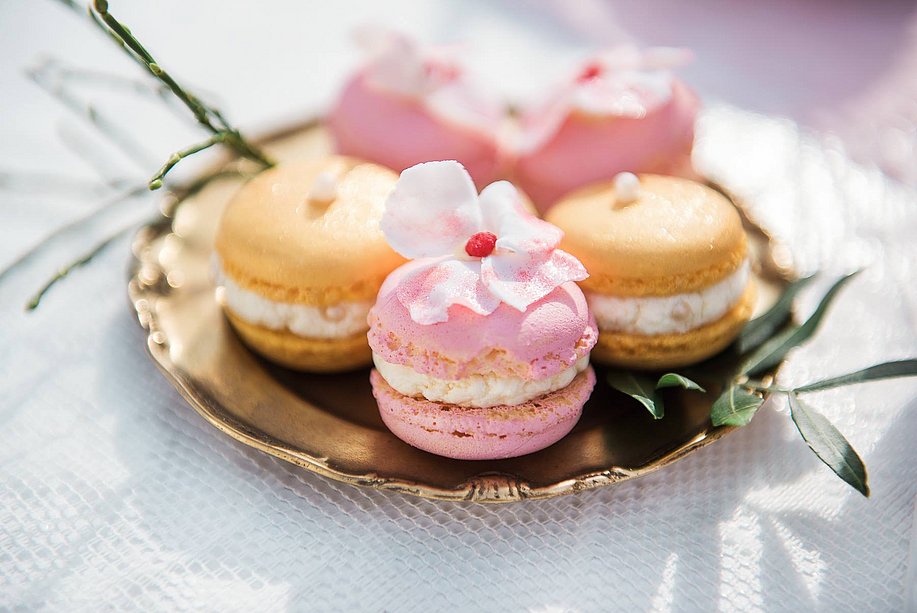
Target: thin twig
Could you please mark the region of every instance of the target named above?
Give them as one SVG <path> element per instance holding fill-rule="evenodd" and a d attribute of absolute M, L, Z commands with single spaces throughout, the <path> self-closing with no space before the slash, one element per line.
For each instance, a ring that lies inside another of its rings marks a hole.
<path fill-rule="evenodd" d="M 228 133 L 217 133 L 206 140 L 173 153 L 164 164 L 151 178 L 148 183 L 149 190 L 156 190 L 162 187 L 165 176 L 182 160 L 190 156 L 200 152 L 224 141 Z"/>
<path fill-rule="evenodd" d="M 89 263 L 106 249 L 110 245 L 137 225 L 136 223 L 131 223 L 103 240 L 89 251 L 77 259 L 61 269 L 50 279 L 45 284 L 27 303 L 26 308 L 29 312 L 35 310 L 40 304 L 43 298 L 55 284 L 62 280 L 75 270 Z"/>
<path fill-rule="evenodd" d="M 189 118 L 186 107 L 172 95 L 171 90 L 160 82 L 149 82 L 105 71 L 71 66 L 59 58 L 51 56 L 45 58 L 39 66 L 52 74 L 56 82 L 64 84 L 84 84 L 90 86 L 100 86 L 137 94 L 166 104 L 168 109 L 182 120 L 196 122 L 193 118 Z M 207 92 L 208 96 L 214 97 L 214 94 Z"/>
<path fill-rule="evenodd" d="M 257 147 L 248 142 L 235 127 L 228 122 L 220 111 L 208 105 L 178 83 L 155 59 L 133 34 L 109 12 L 107 0 L 94 0 L 93 9 L 90 13 L 95 23 L 101 27 L 138 63 L 157 79 L 168 87 L 172 92 L 192 113 L 199 123 L 213 134 L 225 133 L 222 142 L 230 146 L 241 156 L 256 162 L 265 168 L 273 165 L 273 161 Z"/>
<path fill-rule="evenodd" d="M 56 127 L 56 133 L 65 147 L 84 164 L 92 168 L 99 178 L 102 184 L 119 191 L 123 190 L 138 182 L 138 177 L 124 177 L 112 178 L 112 161 L 109 156 L 100 150 L 97 142 L 78 130 L 78 124 L 67 122 L 60 122 Z"/>
<path fill-rule="evenodd" d="M 134 61 L 161 83 L 190 111 L 196 120 L 222 143 L 234 149 L 239 156 L 253 161 L 265 168 L 272 166 L 273 162 L 261 149 L 247 141 L 236 127 L 229 123 L 221 111 L 207 104 L 176 81 L 167 70 L 158 64 L 153 56 L 128 28 L 115 18 L 110 12 L 107 0 L 94 0 L 91 6 L 87 6 L 88 14 L 94 24 L 99 28 Z M 58 0 L 72 10 L 78 10 L 78 5 L 72 0 Z"/>
<path fill-rule="evenodd" d="M 4 282 L 7 276 L 37 255 L 49 242 L 66 233 L 80 228 L 92 221 L 98 216 L 106 213 L 123 203 L 143 194 L 147 193 L 148 187 L 144 185 L 136 186 L 114 197 L 101 206 L 82 216 L 56 229 L 20 256 L 0 272 L 0 283 Z"/>
<path fill-rule="evenodd" d="M 255 174 L 232 169 L 218 171 L 198 178 L 187 184 L 172 189 L 173 197 L 167 205 L 162 208 L 162 215 L 167 218 L 173 218 L 179 205 L 189 198 L 197 194 L 211 183 L 226 178 L 238 178 L 246 181 L 256 175 Z"/>
<path fill-rule="evenodd" d="M 112 186 L 75 177 L 52 173 L 8 170 L 0 169 L 0 190 L 19 192 L 61 194 L 97 197 L 102 194 L 109 191 Z"/>
<path fill-rule="evenodd" d="M 34 70 L 46 73 L 49 77 L 53 76 L 56 82 L 74 82 L 105 86 L 111 88 L 115 88 L 143 95 L 153 96 L 157 99 L 167 99 L 170 92 L 165 85 L 153 83 L 117 74 L 99 70 L 74 67 L 55 57 L 44 57 Z"/>
<path fill-rule="evenodd" d="M 148 168 L 155 163 L 153 156 L 138 142 L 129 134 L 90 103 L 78 99 L 70 90 L 59 83 L 55 84 L 51 83 L 45 70 L 39 67 L 27 71 L 27 76 L 40 87 L 72 112 L 86 120 L 95 128 L 132 159 L 135 163 L 144 168 Z"/>
<path fill-rule="evenodd" d="M 54 285 L 66 278 L 73 271 L 89 263 L 110 244 L 130 229 L 136 227 L 137 223 L 133 222 L 105 238 L 88 252 L 59 270 L 50 278 L 27 304 L 26 309 L 31 311 L 37 308 L 44 297 Z M 187 199 L 198 193 L 208 185 L 216 180 L 232 177 L 250 178 L 249 174 L 234 170 L 222 170 L 201 177 L 193 182 L 174 191 L 175 197 L 169 211 L 164 211 L 163 218 L 171 216 L 179 205 Z M 22 258 L 0 274 L 0 283 L 7 273 L 40 250 L 53 235 L 40 243 Z M 145 186 L 136 188 L 137 193 L 145 193 L 146 189 Z"/>
<path fill-rule="evenodd" d="M 33 247 L 0 273 L 0 283 L 13 271 L 31 259 L 55 238 L 78 229 L 85 224 L 106 213 L 118 204 L 148 189 L 158 189 L 166 175 L 183 159 L 220 143 L 230 146 L 239 156 L 253 161 L 263 168 L 272 167 L 273 161 L 257 147 L 248 142 L 234 126 L 230 124 L 219 110 L 206 104 L 182 86 L 156 62 L 153 57 L 128 29 L 109 13 L 107 0 L 95 0 L 87 12 L 93 23 L 136 62 L 167 88 L 190 111 L 199 124 L 212 133 L 207 140 L 174 153 L 144 188 L 135 188 L 84 216 L 58 229 Z M 92 124 L 123 146 L 125 140 L 112 135 L 120 134 L 117 127 L 103 119 L 91 105 L 82 105 L 63 85 L 59 75 L 57 86 L 53 87 L 47 83 L 47 73 L 55 65 L 46 63 L 44 70 L 35 70 L 32 74 L 33 79 L 73 109 L 81 109 Z M 62 268 L 48 281 L 26 306 L 30 310 L 35 309 L 50 289 L 74 270 L 90 262 L 128 228 L 124 228 L 104 240 L 74 262 Z M 236 171 L 220 171 L 198 181 L 189 189 L 184 190 L 171 206 L 172 212 L 186 198 L 200 190 L 213 179 Z M 80 11 L 80 6 L 73 0 L 57 0 L 72 10 Z"/>

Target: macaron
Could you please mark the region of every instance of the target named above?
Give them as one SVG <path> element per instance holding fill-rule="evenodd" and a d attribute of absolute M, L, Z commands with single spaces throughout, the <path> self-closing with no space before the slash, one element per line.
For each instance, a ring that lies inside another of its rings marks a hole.
<path fill-rule="evenodd" d="M 469 460 L 507 458 L 534 452 L 556 442 L 575 427 L 596 380 L 588 359 L 598 331 L 583 294 L 574 281 L 585 278 L 585 269 L 573 257 L 556 248 L 561 232 L 526 211 L 519 192 L 507 182 L 494 183 L 479 194 L 465 170 L 455 162 L 433 162 L 406 169 L 389 199 L 381 227 L 392 246 L 405 257 L 416 258 L 392 272 L 383 285 L 369 315 L 369 340 L 375 368 L 370 378 L 383 421 L 396 436 L 422 450 L 452 458 Z"/>
<path fill-rule="evenodd" d="M 497 137 L 504 123 L 503 109 L 500 104 L 477 88 L 457 60 L 423 47 L 401 33 L 374 28 L 358 31 L 358 41 L 369 55 L 368 61 L 347 81 L 326 118 L 337 152 L 373 161 L 399 171 L 419 163 L 434 160 L 459 160 L 481 187 L 496 179 L 502 170 L 503 156 Z"/>
<path fill-rule="evenodd" d="M 267 359 L 287 367 L 311 372 L 328 372 L 348 370 L 369 364 L 372 356 L 366 339 L 367 314 L 385 277 L 405 261 L 388 246 L 379 226 L 385 200 L 396 183 L 397 175 L 387 168 L 350 157 L 332 156 L 316 160 L 284 162 L 257 175 L 239 190 L 223 213 L 216 236 L 214 262 L 219 298 L 229 321 L 245 344 Z"/>
<path fill-rule="evenodd" d="M 435 454 L 458 459 L 491 459 L 513 457 L 537 451 L 558 441 L 575 426 L 596 380 L 588 361 L 597 333 L 581 291 L 573 282 L 563 285 L 522 313 L 504 304 L 488 316 L 481 316 L 460 305 L 451 307 L 447 321 L 431 325 L 417 324 L 397 298 L 397 287 L 409 269 L 390 276 L 371 312 L 369 338 L 375 366 L 371 381 L 383 422 L 398 437 L 413 446 Z"/>
<path fill-rule="evenodd" d="M 548 220 L 565 231 L 561 246 L 582 261 L 591 276 L 580 283 L 599 326 L 599 338 L 593 354 L 595 361 L 617 366 L 646 369 L 661 369 L 688 365 L 714 355 L 730 344 L 750 317 L 756 300 L 746 237 L 738 211 L 726 197 L 711 188 L 688 179 L 656 175 L 623 173 L 614 179 L 578 190 L 561 200 L 547 215 Z"/>
<path fill-rule="evenodd" d="M 693 177 L 691 158 L 699 100 L 691 89 L 673 74 L 672 69 L 687 61 L 690 56 L 681 49 L 651 49 L 643 51 L 627 47 L 613 50 L 588 61 L 542 105 L 526 110 L 521 116 L 521 134 L 512 179 L 531 196 L 539 210 L 546 211 L 561 197 L 577 188 L 611 178 L 620 172 L 651 173 Z"/>

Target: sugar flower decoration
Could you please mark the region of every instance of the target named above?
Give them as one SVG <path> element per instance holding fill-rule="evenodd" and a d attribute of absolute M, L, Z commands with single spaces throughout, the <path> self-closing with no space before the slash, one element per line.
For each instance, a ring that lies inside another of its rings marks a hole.
<path fill-rule="evenodd" d="M 639 118 L 668 101 L 672 93 L 673 70 L 691 61 L 692 56 L 689 50 L 663 47 L 641 50 L 631 46 L 621 46 L 598 55 L 581 68 L 570 86 L 569 99 L 578 110 L 595 114 Z"/>
<path fill-rule="evenodd" d="M 498 127 L 502 116 L 502 110 L 496 101 L 482 94 L 472 81 L 464 67 L 444 49 L 423 46 L 403 33 L 378 27 L 365 27 L 355 31 L 355 38 L 369 58 L 364 70 L 368 84 L 378 89 L 419 101 L 432 113 L 460 124 L 492 130 Z"/>
<path fill-rule="evenodd" d="M 558 87 L 544 103 L 524 114 L 522 121 L 523 132 L 518 147 L 523 152 L 537 148 L 557 131 L 571 112 L 576 111 L 595 116 L 606 117 L 642 118 L 670 100 L 673 90 L 673 70 L 690 62 L 693 57 L 688 49 L 661 47 L 642 50 L 632 46 L 619 46 L 596 55 L 579 68 L 574 76 Z"/>
<path fill-rule="evenodd" d="M 405 95 L 423 95 L 461 76 L 462 71 L 458 64 L 442 54 L 421 47 L 416 41 L 397 31 L 376 27 L 363 27 L 355 32 L 356 41 L 369 58 L 366 70 L 369 81 L 375 86 Z"/>
<path fill-rule="evenodd" d="M 448 320 L 448 309 L 457 303 L 481 315 L 489 315 L 503 302 L 522 312 L 565 282 L 583 280 L 589 275 L 576 257 L 556 248 L 563 234 L 560 229 L 535 217 L 522 207 L 520 193 L 507 181 L 494 182 L 479 194 L 465 168 L 453 160 L 418 164 L 404 171 L 387 201 L 381 227 L 390 245 L 404 257 L 414 260 L 398 287 L 397 298 L 408 310 L 413 320 L 421 324 L 431 324 Z"/>

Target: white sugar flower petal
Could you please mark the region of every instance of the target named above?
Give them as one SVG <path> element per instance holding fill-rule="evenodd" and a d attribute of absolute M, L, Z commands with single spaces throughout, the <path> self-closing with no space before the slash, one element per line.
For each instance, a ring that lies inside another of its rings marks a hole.
<path fill-rule="evenodd" d="M 672 97 L 674 76 L 672 71 L 690 62 L 694 58 L 689 50 L 673 48 L 651 48 L 642 50 L 629 44 L 606 50 L 581 64 L 566 82 L 557 86 L 551 94 L 540 103 L 523 112 L 520 121 L 522 129 L 514 144 L 516 151 L 521 155 L 536 151 L 554 137 L 571 114 L 578 112 L 601 117 L 622 117 L 641 118 L 664 105 Z"/>
<path fill-rule="evenodd" d="M 412 56 L 417 55 L 417 44 L 405 34 L 396 30 L 377 25 L 365 24 L 354 29 L 352 33 L 354 40 L 367 56 L 371 59 L 388 54 L 397 53 L 403 56 L 408 55 Z"/>
<path fill-rule="evenodd" d="M 515 253 L 497 254 L 484 258 L 481 263 L 481 279 L 491 293 L 507 304 L 520 311 L 524 311 L 528 306 L 541 299 L 563 283 L 570 281 L 581 281 L 589 276 L 582 264 L 573 256 L 561 250 L 553 250 L 539 253 Z"/>
<path fill-rule="evenodd" d="M 378 88 L 410 96 L 423 94 L 428 88 L 423 56 L 420 48 L 416 42 L 400 32 L 376 26 L 367 26 L 357 29 L 354 34 L 357 42 L 370 58 L 365 71 L 369 82 Z"/>
<path fill-rule="evenodd" d="M 563 235 L 562 231 L 555 226 L 537 218 L 527 211 L 522 204 L 518 190 L 508 181 L 499 181 L 488 186 L 480 194 L 480 204 L 484 228 L 498 236 L 496 248 L 508 250 L 519 253 L 526 252 L 546 252 L 556 247 Z"/>
<path fill-rule="evenodd" d="M 449 122 L 462 126 L 467 126 L 475 130 L 481 130 L 496 134 L 501 130 L 504 122 L 504 111 L 502 106 L 496 99 L 484 96 L 469 77 L 461 76 L 441 83 L 425 97 L 426 107 L 438 117 Z"/>
<path fill-rule="evenodd" d="M 508 182 L 497 182 L 487 187 L 479 197 L 465 169 L 456 162 L 428 162 L 405 170 L 387 202 L 381 225 L 389 244 L 407 258 L 423 258 L 409 264 L 399 282 L 396 296 L 415 322 L 426 325 L 448 321 L 450 306 L 461 305 L 480 315 L 490 315 L 503 302 L 521 312 L 565 282 L 582 280 L 588 276 L 582 264 L 574 257 L 555 248 L 563 234 L 558 228 L 529 214 L 522 205 L 518 191 Z M 479 232 L 487 232 L 497 237 L 495 242 L 476 244 L 473 253 L 481 252 L 482 258 L 469 258 L 463 253 L 470 238 Z"/>
<path fill-rule="evenodd" d="M 454 161 L 438 161 L 419 164 L 403 171 L 393 191 L 387 200 L 380 227 L 392 249 L 407 258 L 435 257 L 453 254 L 463 248 L 469 237 L 482 229 L 481 213 L 476 189 L 469 175 L 462 165 Z"/>
<path fill-rule="evenodd" d="M 425 325 L 447 321 L 449 308 L 454 305 L 462 305 L 481 315 L 489 315 L 499 306 L 500 300 L 481 281 L 481 260 L 460 260 L 447 257 L 430 261 L 428 265 L 420 265 L 408 276 L 401 280 L 396 294 L 398 299 L 408 310 L 412 319 L 416 322 Z"/>

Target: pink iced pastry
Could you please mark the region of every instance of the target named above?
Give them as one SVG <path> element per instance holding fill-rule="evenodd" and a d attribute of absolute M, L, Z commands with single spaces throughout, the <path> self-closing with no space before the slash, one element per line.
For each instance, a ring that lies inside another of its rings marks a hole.
<path fill-rule="evenodd" d="M 595 383 L 595 374 L 590 367 L 565 387 L 534 400 L 514 405 L 481 408 L 456 405 L 446 406 L 420 398 L 406 396 L 394 390 L 375 369 L 371 374 L 371 381 L 383 421 L 396 436 L 413 446 L 435 454 L 458 459 L 476 460 L 516 457 L 544 449 L 567 435 L 579 420 L 582 407 L 590 395 Z"/>
<path fill-rule="evenodd" d="M 420 449 L 457 459 L 489 459 L 513 457 L 542 449 L 566 435 L 577 421 L 596 380 L 587 360 L 597 337 L 596 325 L 577 282 L 588 276 L 579 261 L 556 247 L 562 235 L 559 229 L 528 214 L 515 187 L 504 181 L 492 184 L 478 194 L 467 172 L 455 161 L 420 164 L 404 171 L 387 203 L 381 226 L 391 246 L 403 256 L 415 259 L 392 273 L 386 280 L 369 315 L 369 340 L 376 369 L 370 377 L 384 423 L 401 439 Z"/>
<path fill-rule="evenodd" d="M 431 49 L 423 49 L 414 41 L 399 33 L 377 29 L 366 29 L 358 32 L 358 41 L 368 53 L 369 61 L 345 86 L 328 117 L 328 125 L 339 153 L 361 158 L 387 166 L 397 171 L 430 160 L 455 159 L 464 165 L 478 185 L 483 186 L 498 178 L 502 168 L 502 156 L 497 137 L 503 126 L 504 114 L 501 105 L 485 96 L 475 88 L 458 63 Z"/>
<path fill-rule="evenodd" d="M 691 164 L 695 120 L 699 106 L 698 98 L 685 84 L 673 76 L 672 69 L 690 61 L 690 54 L 683 50 L 660 48 L 641 51 L 631 47 L 621 47 L 601 55 L 590 61 L 544 105 L 522 113 L 513 178 L 531 197 L 543 213 L 562 196 L 581 186 L 612 178 L 620 172 L 649 173 L 694 177 Z"/>

